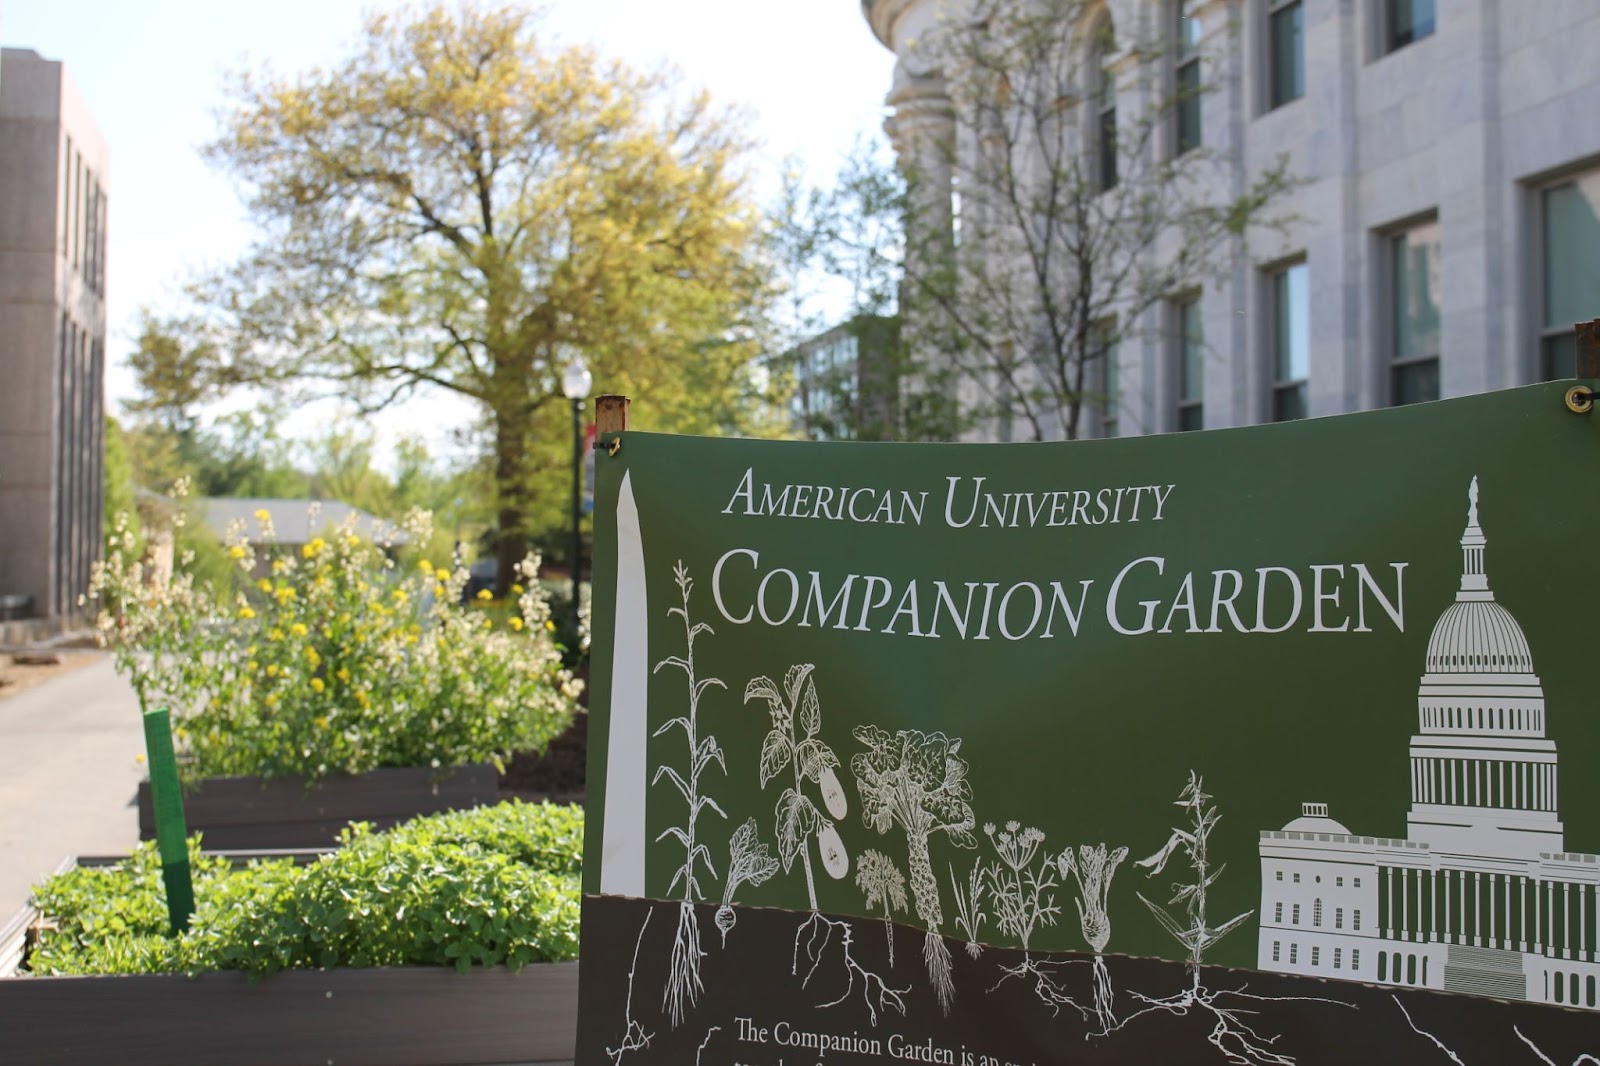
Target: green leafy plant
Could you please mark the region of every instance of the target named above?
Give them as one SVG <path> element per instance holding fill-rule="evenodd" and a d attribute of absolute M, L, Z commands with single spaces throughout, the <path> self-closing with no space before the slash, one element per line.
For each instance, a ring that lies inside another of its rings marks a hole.
<path fill-rule="evenodd" d="M 187 931 L 168 938 L 159 859 L 153 842 L 142 843 L 128 859 L 112 867 L 72 869 L 35 889 L 34 906 L 52 922 L 26 962 L 35 974 L 94 974 L 242 970 L 264 974 L 284 969 L 416 965 L 512 967 L 577 958 L 580 868 L 583 819 L 581 808 L 513 802 L 476 810 L 424 817 L 380 834 L 358 825 L 346 831 L 343 848 L 301 868 L 286 859 L 259 861 L 235 870 L 226 859 L 200 854 L 198 836 L 190 841 L 198 907 Z"/>
<path fill-rule="evenodd" d="M 115 537 L 113 552 L 95 569 L 90 594 L 101 605 L 97 630 L 145 709 L 165 704 L 174 711 L 180 762 L 186 778 L 237 775 L 321 777 L 333 773 L 360 773 L 385 766 L 450 766 L 489 760 L 499 765 L 515 751 L 540 751 L 571 722 L 581 684 L 562 668 L 533 556 L 524 561 L 517 610 L 502 620 L 459 603 L 468 575 L 464 567 L 440 568 L 424 558 L 401 568 L 384 546 L 343 523 L 294 551 L 259 557 L 257 546 L 277 539 L 264 510 L 250 539 L 242 526 L 230 531 L 227 552 L 238 571 L 232 601 L 219 606 L 199 588 L 182 564 L 166 583 L 153 583 L 129 551 L 131 539 Z M 411 543 L 426 543 L 432 523 L 426 512 L 412 512 L 403 529 Z"/>

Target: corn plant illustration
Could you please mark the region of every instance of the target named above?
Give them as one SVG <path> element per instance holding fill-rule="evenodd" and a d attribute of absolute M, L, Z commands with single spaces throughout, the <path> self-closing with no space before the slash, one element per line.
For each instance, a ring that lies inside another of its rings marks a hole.
<path fill-rule="evenodd" d="M 923 955 L 942 1010 L 948 1015 L 955 993 L 950 956 L 940 931 L 943 918 L 938 887 L 931 864 L 929 840 L 936 833 L 944 833 L 953 845 L 967 849 L 976 848 L 967 763 L 958 756 L 962 740 L 915 730 L 899 730 L 892 734 L 874 725 L 858 725 L 852 733 L 867 750 L 852 757 L 851 766 L 863 803 L 863 822 L 883 835 L 899 824 L 907 844 L 909 879 L 917 917 L 927 926 Z"/>
<path fill-rule="evenodd" d="M 1093 988 L 1093 1010 L 1104 1034 L 1115 1024 L 1114 991 L 1103 956 L 1111 931 L 1107 902 L 1115 871 L 1128 854 L 1126 846 L 1111 851 L 1103 844 L 1080 845 L 1075 853 L 1069 846 L 1057 859 L 1063 882 L 1070 876 L 1078 883 L 1077 905 L 1082 934 L 1094 953 Z"/>
<path fill-rule="evenodd" d="M 663 763 L 652 778 L 652 787 L 666 779 L 687 803 L 685 825 L 666 828 L 657 838 L 657 843 L 671 837 L 684 847 L 685 859 L 668 886 L 669 897 L 682 886 L 677 933 L 673 944 L 668 982 L 664 995 L 664 1006 L 674 1027 L 681 1023 L 687 1012 L 694 1007 L 703 988 L 700 976 L 700 961 L 705 954 L 700 945 L 700 930 L 694 904 L 705 899 L 696 870 L 703 863 L 708 877 L 717 877 L 709 849 L 697 836 L 698 821 L 707 808 L 724 818 L 728 817 L 712 798 L 702 792 L 701 776 L 714 762 L 727 774 L 723 753 L 713 735 L 701 735 L 699 713 L 701 698 L 710 687 L 727 687 L 719 678 L 697 676 L 695 652 L 697 638 L 714 633 L 709 623 L 691 621 L 690 606 L 693 582 L 680 559 L 673 570 L 683 604 L 669 608 L 667 614 L 681 617 L 686 635 L 685 655 L 669 655 L 654 666 L 655 673 L 668 666 L 685 673 L 688 687 L 688 713 L 668 720 L 651 735 L 657 739 L 676 727 L 684 732 L 688 757 L 687 776 Z"/>
<path fill-rule="evenodd" d="M 809 988 L 835 946 L 844 971 L 844 990 L 822 1007 L 838 1005 L 859 991 L 874 1025 L 880 1010 L 895 1009 L 904 1014 L 903 989 L 892 989 L 880 976 L 865 969 L 852 955 L 854 932 L 848 923 L 822 915 L 818 907 L 809 843 L 814 835 L 824 870 L 831 878 L 844 879 L 849 873 L 849 858 L 833 820 L 848 815 L 848 800 L 837 774 L 838 758 L 820 737 L 821 717 L 812 664 L 800 664 L 786 671 L 782 692 L 768 676 L 753 678 L 746 687 L 745 702 L 759 698 L 766 700 L 773 723 L 762 746 L 759 776 L 762 789 L 789 769 L 793 782 L 785 788 L 775 807 L 779 856 L 786 874 L 799 857 L 803 867 L 811 912 L 797 932 L 791 972 L 802 976 L 802 987 Z M 828 814 L 824 815 L 804 790 L 807 781 L 817 786 Z"/>
<path fill-rule="evenodd" d="M 734 895 L 742 884 L 761 885 L 778 870 L 779 862 L 770 855 L 767 845 L 759 840 L 756 818 L 750 816 L 734 833 L 730 842 L 730 858 L 722 903 L 713 917 L 725 948 L 727 934 L 736 925 L 736 916 L 732 906 Z"/>
<path fill-rule="evenodd" d="M 907 899 L 905 891 L 905 879 L 891 859 L 877 850 L 869 849 L 860 854 L 855 881 L 865 896 L 867 908 L 881 906 L 883 910 L 889 962 L 891 969 L 894 964 L 893 912 L 907 910 Z"/>
<path fill-rule="evenodd" d="M 1014 978 L 1029 982 L 1035 994 L 1057 1014 L 1063 1004 L 1084 1011 L 1062 988 L 1054 963 L 1036 961 L 1031 954 L 1031 938 L 1038 929 L 1054 925 L 1061 912 L 1055 900 L 1057 861 L 1047 853 L 1040 853 L 1046 833 L 1010 820 L 999 831 L 993 823 L 985 823 L 983 830 L 998 858 L 985 868 L 986 888 L 992 914 L 1000 934 L 1014 938 L 1024 950 L 1021 963 L 1004 968 L 995 988 Z"/>
<path fill-rule="evenodd" d="M 1222 817 L 1203 787 L 1203 779 L 1191 770 L 1187 784 L 1174 804 L 1187 812 L 1187 825 L 1173 828 L 1167 841 L 1156 853 L 1135 863 L 1153 877 L 1162 873 L 1171 857 L 1181 850 L 1189 863 L 1192 881 L 1176 884 L 1169 905 L 1183 905 L 1185 915 L 1181 920 L 1139 892 L 1138 897 L 1165 929 L 1187 949 L 1188 986 L 1175 995 L 1157 999 L 1134 992 L 1134 998 L 1148 1005 L 1111 1027 L 1120 1029 L 1142 1015 L 1160 1010 L 1186 1016 L 1191 1010 L 1209 1012 L 1214 1023 L 1207 1040 L 1230 1062 L 1250 1066 L 1293 1066 L 1294 1059 L 1273 1047 L 1279 1037 L 1260 1034 L 1245 1019 L 1258 1011 L 1232 1004 L 1233 1000 L 1264 1002 L 1294 999 L 1351 1006 L 1337 1001 L 1310 997 L 1262 997 L 1231 989 L 1213 990 L 1203 983 L 1201 967 L 1207 950 L 1250 918 L 1254 911 L 1247 911 L 1214 926 L 1207 912 L 1207 891 L 1223 874 L 1226 864 L 1213 867 L 1209 853 L 1209 841 Z"/>

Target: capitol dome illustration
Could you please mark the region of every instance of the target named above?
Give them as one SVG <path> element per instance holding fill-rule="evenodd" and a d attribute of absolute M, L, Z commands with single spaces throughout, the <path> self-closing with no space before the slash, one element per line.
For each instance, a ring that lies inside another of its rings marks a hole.
<path fill-rule="evenodd" d="M 1417 728 L 1409 743 L 1410 799 L 1405 840 L 1359 835 L 1331 817 L 1329 803 L 1305 803 L 1299 817 L 1261 835 L 1262 893 L 1257 965 L 1265 970 L 1435 989 L 1599 1009 L 1600 856 L 1566 853 L 1560 816 L 1557 751 L 1545 732 L 1546 700 L 1528 640 L 1516 618 L 1495 598 L 1486 567 L 1487 538 L 1479 520 L 1479 480 L 1471 479 L 1458 589 L 1431 630 L 1417 692 Z"/>

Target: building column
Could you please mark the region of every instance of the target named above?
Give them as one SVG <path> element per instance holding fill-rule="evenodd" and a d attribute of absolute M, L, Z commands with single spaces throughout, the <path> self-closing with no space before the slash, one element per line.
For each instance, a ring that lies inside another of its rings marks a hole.
<path fill-rule="evenodd" d="M 940 382 L 941 373 L 954 370 L 947 353 L 936 350 L 937 331 L 930 327 L 932 316 L 918 290 L 917 280 L 942 267 L 953 250 L 952 208 L 956 131 L 954 107 L 942 78 L 907 76 L 897 70 L 896 86 L 886 99 L 894 114 L 884 125 L 897 155 L 899 168 L 908 188 L 904 260 L 900 300 L 902 323 L 902 348 L 909 356 L 909 371 L 902 380 L 902 389 L 923 395 L 922 409 L 926 411 L 947 402 L 959 403 L 965 389 L 956 381 Z"/>

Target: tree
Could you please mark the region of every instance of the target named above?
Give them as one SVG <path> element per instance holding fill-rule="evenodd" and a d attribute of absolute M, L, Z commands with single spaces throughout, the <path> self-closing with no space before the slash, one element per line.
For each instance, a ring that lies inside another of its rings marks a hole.
<path fill-rule="evenodd" d="M 559 377 L 575 352 L 584 355 L 602 389 L 650 398 L 642 413 L 656 426 L 688 432 L 738 432 L 760 422 L 762 410 L 748 366 L 756 353 L 753 327 L 766 291 L 753 251 L 760 232 L 740 168 L 746 147 L 738 127 L 700 95 L 683 96 L 662 76 L 639 74 L 580 49 L 552 52 L 540 44 L 532 14 L 515 7 L 488 9 L 470 4 L 368 18 L 362 42 L 343 63 L 293 78 L 241 75 L 227 126 L 208 154 L 243 183 L 262 238 L 217 286 L 213 304 L 233 337 L 228 370 L 243 381 L 329 384 L 373 408 L 430 387 L 457 393 L 478 403 L 487 424 L 494 464 L 500 584 L 506 584 L 525 547 L 534 497 L 562 491 L 562 482 L 536 483 L 541 468 L 555 470 L 570 444 Z"/>
<path fill-rule="evenodd" d="M 789 161 L 779 195 L 769 212 L 769 255 L 782 291 L 769 350 L 780 352 L 769 361 L 804 412 L 804 431 L 815 437 L 889 440 L 905 434 L 898 398 L 902 353 L 898 332 L 897 297 L 902 268 L 904 184 L 880 140 L 858 140 L 828 184 L 809 184 L 797 161 Z M 854 339 L 856 361 L 833 369 L 806 365 L 814 350 L 848 338 Z"/>
<path fill-rule="evenodd" d="M 908 232 L 914 234 L 906 289 L 919 366 L 961 388 L 964 413 L 1034 440 L 1079 437 L 1083 412 L 1112 404 L 1098 362 L 1126 338 L 1137 336 L 1147 311 L 1231 267 L 1251 229 L 1280 227 L 1270 211 L 1291 183 L 1282 159 L 1236 188 L 1223 155 L 1201 144 L 1179 152 L 1172 135 L 1180 110 L 1194 107 L 1207 86 L 1190 81 L 1174 92 L 1163 89 L 1170 41 L 1141 39 L 1135 26 L 1113 26 L 1097 0 L 975 0 L 972 16 L 946 25 L 926 49 L 945 81 L 955 118 L 953 133 L 931 146 L 909 167 Z"/>
<path fill-rule="evenodd" d="M 140 314 L 139 336 L 134 350 L 127 358 L 139 393 L 122 404 L 130 414 L 148 417 L 174 434 L 187 438 L 197 427 L 201 408 L 216 398 L 224 380 L 222 359 L 216 344 L 199 332 L 202 328 L 197 323 L 158 318 L 146 308 Z"/>

